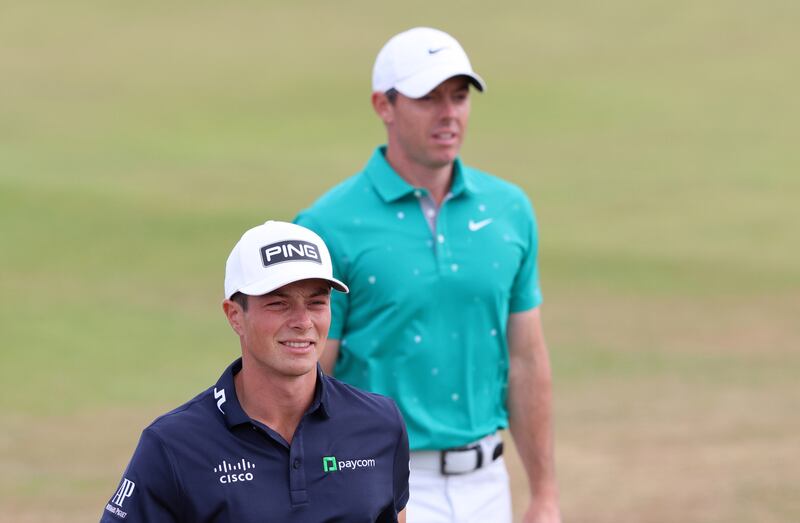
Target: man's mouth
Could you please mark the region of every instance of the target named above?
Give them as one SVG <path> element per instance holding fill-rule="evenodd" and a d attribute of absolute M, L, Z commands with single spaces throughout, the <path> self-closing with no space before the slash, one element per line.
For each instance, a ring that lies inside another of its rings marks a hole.
<path fill-rule="evenodd" d="M 436 144 L 442 146 L 451 147 L 457 145 L 459 140 L 459 134 L 453 131 L 439 131 L 432 133 L 432 141 Z"/>
<path fill-rule="evenodd" d="M 305 349 L 310 347 L 315 343 L 311 341 L 283 341 L 281 343 L 289 348 L 296 349 Z"/>

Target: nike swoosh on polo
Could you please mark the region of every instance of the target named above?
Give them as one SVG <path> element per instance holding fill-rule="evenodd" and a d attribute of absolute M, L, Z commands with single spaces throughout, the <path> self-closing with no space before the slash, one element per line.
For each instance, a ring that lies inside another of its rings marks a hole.
<path fill-rule="evenodd" d="M 494 220 L 491 218 L 489 218 L 476 222 L 472 220 L 469 220 L 468 225 L 469 230 L 473 232 L 477 231 L 489 225 Z"/>

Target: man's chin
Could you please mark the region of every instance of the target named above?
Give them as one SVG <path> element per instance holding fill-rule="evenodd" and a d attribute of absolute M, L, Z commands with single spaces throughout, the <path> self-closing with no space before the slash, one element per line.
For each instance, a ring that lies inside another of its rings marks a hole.
<path fill-rule="evenodd" d="M 458 154 L 457 150 L 453 151 L 448 151 L 442 152 L 432 157 L 429 163 L 429 167 L 436 169 L 446 168 L 452 165 L 456 158 Z"/>

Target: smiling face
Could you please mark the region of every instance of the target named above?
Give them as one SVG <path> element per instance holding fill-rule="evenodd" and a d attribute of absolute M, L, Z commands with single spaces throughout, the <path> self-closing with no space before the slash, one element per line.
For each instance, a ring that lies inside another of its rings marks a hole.
<path fill-rule="evenodd" d="M 323 280 L 311 279 L 294 282 L 262 296 L 247 296 L 247 311 L 241 305 L 230 300 L 225 300 L 223 307 L 230 324 L 240 337 L 243 355 L 243 364 L 274 377 L 295 378 L 315 371 L 317 362 L 326 342 L 331 319 L 330 306 L 330 284 Z"/>
<path fill-rule="evenodd" d="M 415 99 L 399 94 L 393 104 L 389 102 L 384 93 L 376 93 L 373 99 L 374 107 L 386 125 L 388 138 L 388 156 L 401 166 L 434 170 L 450 166 L 458 154 L 464 138 L 471 108 L 469 94 L 469 81 L 467 77 L 457 76 L 444 81 L 425 96 Z"/>

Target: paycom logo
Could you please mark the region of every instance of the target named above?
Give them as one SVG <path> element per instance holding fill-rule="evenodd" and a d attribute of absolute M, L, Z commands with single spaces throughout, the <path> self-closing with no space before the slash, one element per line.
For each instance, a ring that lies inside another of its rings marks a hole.
<path fill-rule="evenodd" d="M 347 470 L 354 470 L 362 468 L 374 468 L 376 465 L 376 461 L 374 458 L 352 459 L 338 459 L 334 456 L 326 456 L 322 458 L 323 472 L 333 472 Z"/>

